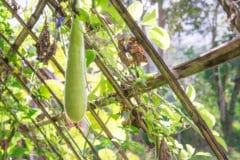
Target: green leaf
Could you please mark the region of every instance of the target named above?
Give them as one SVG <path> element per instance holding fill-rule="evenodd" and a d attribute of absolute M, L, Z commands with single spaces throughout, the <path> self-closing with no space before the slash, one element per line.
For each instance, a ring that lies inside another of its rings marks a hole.
<path fill-rule="evenodd" d="M 186 90 L 186 93 L 190 100 L 193 101 L 194 101 L 194 100 L 196 96 L 196 92 L 193 86 L 191 85 L 189 85 Z"/>
<path fill-rule="evenodd" d="M 180 156 L 181 160 L 187 160 L 188 158 L 188 154 L 183 148 L 180 152 Z"/>
<path fill-rule="evenodd" d="M 197 156 L 201 156 L 212 157 L 212 155 L 208 152 L 198 152 L 194 155 Z"/>
<path fill-rule="evenodd" d="M 103 136 L 99 138 L 100 144 L 99 143 L 101 149 L 102 148 L 108 148 L 106 147 L 111 146 L 111 142 L 112 143 L 110 139 L 106 137 Z"/>
<path fill-rule="evenodd" d="M 152 29 L 148 31 L 148 33 L 151 39 L 158 47 L 162 49 L 166 49 L 170 47 L 170 38 L 168 34 L 163 28 L 159 27 L 156 27 L 152 28 Z"/>
<path fill-rule="evenodd" d="M 79 16 L 78 17 L 81 21 L 88 22 L 89 20 L 89 13 L 85 10 L 81 8 L 78 9 L 79 13 Z"/>
<path fill-rule="evenodd" d="M 174 146 L 179 149 L 183 149 L 183 145 L 176 140 L 174 140 Z"/>
<path fill-rule="evenodd" d="M 191 146 L 192 145 L 186 144 L 186 148 L 189 156 L 192 157 L 193 153 L 194 155 L 195 150 L 196 149 Z"/>
<path fill-rule="evenodd" d="M 155 9 L 150 12 L 146 12 L 143 17 L 143 19 L 141 23 L 142 25 L 151 26 L 156 26 L 157 25 L 156 22 L 156 10 Z"/>
<path fill-rule="evenodd" d="M 219 133 L 214 130 L 212 130 L 212 132 L 217 141 L 220 145 L 222 145 L 223 148 L 227 151 L 228 151 L 227 145 L 222 137 L 219 136 Z"/>
<path fill-rule="evenodd" d="M 175 118 L 172 110 L 167 106 L 163 104 L 161 106 L 161 111 L 165 117 L 166 116 L 170 118 L 170 119 L 174 119 Z"/>
<path fill-rule="evenodd" d="M 37 112 L 38 114 L 42 112 L 38 109 L 33 108 L 29 108 L 27 115 L 28 119 L 29 118 L 36 114 Z"/>
<path fill-rule="evenodd" d="M 130 125 L 127 125 L 121 128 L 125 129 L 124 130 L 132 134 L 137 135 L 138 133 L 138 128 L 134 126 Z"/>
<path fill-rule="evenodd" d="M 199 111 L 200 113 L 200 114 L 209 127 L 209 128 L 213 128 L 213 126 L 214 126 L 216 122 L 215 118 L 208 110 L 204 109 Z"/>
<path fill-rule="evenodd" d="M 159 97 L 154 94 L 153 93 L 152 97 L 151 97 L 155 107 L 159 106 L 161 101 Z M 148 100 L 149 100 L 149 99 L 148 98 Z"/>
<path fill-rule="evenodd" d="M 144 151 L 144 146 L 141 144 L 137 142 L 128 140 L 124 142 L 123 142 L 121 146 L 122 148 L 128 151 L 130 151 L 136 154 L 143 156 L 145 149 Z"/>
<path fill-rule="evenodd" d="M 101 74 L 101 76 L 98 80 L 94 79 L 95 80 L 97 85 L 95 86 L 94 87 L 91 93 L 91 95 L 102 96 L 106 95 L 106 93 L 113 91 L 113 88 L 109 81 L 103 76 Z"/>
<path fill-rule="evenodd" d="M 101 159 L 108 160 L 113 160 L 117 159 L 116 155 L 112 150 L 105 148 L 100 150 L 99 149 L 98 153 Z"/>
<path fill-rule="evenodd" d="M 93 50 L 86 50 L 86 65 L 87 67 L 95 60 L 96 56 L 96 52 Z"/>
<path fill-rule="evenodd" d="M 62 99 L 63 97 L 63 90 L 64 86 L 63 83 L 59 82 L 61 81 L 55 80 L 49 79 L 51 80 L 47 80 L 45 81 L 46 83 L 49 87 L 56 95 L 59 99 Z"/>
<path fill-rule="evenodd" d="M 38 89 L 40 97 L 45 98 L 43 99 L 48 99 L 52 96 L 51 95 L 47 88 L 43 85 L 42 85 L 39 87 L 39 91 Z"/>
<path fill-rule="evenodd" d="M 138 20 L 141 18 L 143 11 L 143 6 L 141 2 L 137 1 L 136 1 L 130 5 L 127 10 L 128 10 L 128 11 L 131 15 L 133 18 L 133 19 Z"/>
<path fill-rule="evenodd" d="M 15 147 L 11 150 L 10 155 L 16 158 L 21 156 L 24 155 L 25 151 L 26 153 L 26 148 L 20 147 Z"/>
<path fill-rule="evenodd" d="M 10 85 L 13 87 L 15 87 L 21 89 L 23 88 L 20 82 L 16 81 L 15 81 Z"/>
<path fill-rule="evenodd" d="M 108 0 L 95 0 L 96 6 L 97 6 L 99 11 L 108 9 L 109 5 L 108 4 Z"/>
<path fill-rule="evenodd" d="M 143 78 L 147 80 L 154 79 L 154 74 L 150 74 L 152 73 L 146 74 L 144 72 L 143 77 Z"/>

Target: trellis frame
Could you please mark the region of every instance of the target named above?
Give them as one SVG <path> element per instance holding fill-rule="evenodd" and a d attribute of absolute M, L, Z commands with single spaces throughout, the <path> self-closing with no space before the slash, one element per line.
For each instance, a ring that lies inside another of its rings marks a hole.
<path fill-rule="evenodd" d="M 147 87 L 141 86 L 139 94 L 151 90 L 167 83 L 169 83 L 177 95 L 180 96 L 181 102 L 187 106 L 187 109 L 197 126 L 198 126 L 209 143 L 214 152 L 219 159 L 228 159 L 220 146 L 218 145 L 210 131 L 198 113 L 194 108 L 192 104 L 183 91 L 177 81 L 177 79 L 183 78 L 212 67 L 238 57 L 240 56 L 240 38 L 233 40 L 211 50 L 199 57 L 176 66 L 171 70 L 169 70 L 162 59 L 156 56 L 156 52 L 142 32 L 135 23 L 119 0 L 110 0 L 117 10 L 122 13 L 121 15 L 137 38 L 141 43 L 152 59 L 157 65 L 158 69 L 164 74 L 158 76 L 151 80 L 147 81 Z M 48 3 L 54 7 L 61 15 L 65 15 L 59 4 L 54 0 L 45 0 L 39 1 L 35 11 L 26 24 L 24 22 L 19 15 L 14 12 L 6 0 L 1 0 L 8 10 L 10 10 L 23 27 L 23 29 L 13 44 L 10 44 L 5 37 L 1 33 L 0 37 L 4 38 L 5 40 L 17 54 L 21 55 L 17 50 L 29 33 L 32 36 L 33 40 L 37 41 L 38 37 L 31 31 L 40 16 L 44 8 Z M 123 91 L 111 74 L 107 67 L 104 64 L 98 55 L 95 62 L 100 69 L 113 86 L 117 94 L 111 94 L 110 96 L 122 101 L 130 108 L 134 107 L 132 103 L 129 99 L 130 97 L 134 96 L 135 92 L 132 92 L 133 88 L 128 88 L 127 91 Z M 101 98 L 89 104 L 89 109 L 96 119 L 101 120 L 94 112 L 95 105 L 106 105 L 106 98 Z M 57 120 L 51 120 L 53 119 L 44 109 L 41 103 L 36 100 L 36 102 L 42 110 L 44 114 L 55 127 L 58 130 Z M 33 68 L 31 69 L 44 84 L 59 104 L 62 106 L 61 102 L 44 82 Z M 125 159 L 127 159 L 127 157 L 123 151 L 122 152 L 120 146 L 117 142 L 113 142 L 114 144 L 119 150 L 120 155 Z M 64 71 L 55 59 L 52 57 L 51 59 L 64 76 Z M 85 37 L 85 41 L 89 48 L 93 48 L 97 51 L 99 50 Z M 114 138 L 109 130 L 102 125 L 101 125 L 110 139 Z M 69 141 L 69 146 L 78 159 L 82 159 L 75 150 Z M 26 85 L 22 81 L 22 85 L 29 91 Z M 11 70 L 11 66 L 5 64 L 7 68 Z M 67 138 L 62 135 L 68 145 Z M 21 78 L 15 75 L 19 80 L 21 83 Z M 30 94 L 34 100 L 34 97 L 30 92 Z M 25 62 L 24 57 L 21 57 Z M 196 65 L 199 67 L 192 67 Z"/>

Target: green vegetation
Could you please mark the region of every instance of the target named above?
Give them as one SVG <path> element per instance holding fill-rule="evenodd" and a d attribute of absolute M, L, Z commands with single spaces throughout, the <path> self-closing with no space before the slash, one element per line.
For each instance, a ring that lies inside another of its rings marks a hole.
<path fill-rule="evenodd" d="M 213 151 L 209 146 L 191 117 L 168 85 L 166 79 L 160 76 L 148 53 L 142 42 L 133 33 L 123 19 L 127 14 L 119 14 L 112 4 L 116 0 L 101 0 L 43 1 L 26 0 L 26 5 L 17 1 L 11 1 L 0 0 L 0 7 L 0 159 L 91 159 L 116 160 L 120 159 L 139 160 L 189 160 L 217 159 Z M 188 68 L 188 61 L 211 49 L 231 40 L 235 38 L 235 32 L 231 31 L 228 19 L 220 4 L 215 1 L 190 0 L 166 1 L 144 0 L 140 1 L 124 0 L 122 2 L 130 14 L 150 40 L 155 49 L 171 69 L 178 64 L 185 62 L 180 69 L 173 70 L 174 76 L 182 78 L 181 69 L 195 70 L 198 66 Z M 216 56 L 215 61 L 220 61 L 220 65 L 210 68 L 212 64 L 207 64 L 202 72 L 187 77 L 179 81 L 188 98 L 206 123 L 221 148 L 231 160 L 240 159 L 240 128 L 239 113 L 240 99 L 239 95 L 240 87 L 240 67 L 239 58 L 224 63 L 218 55 L 209 52 L 205 54 Z M 156 80 L 162 85 L 155 86 Z"/>

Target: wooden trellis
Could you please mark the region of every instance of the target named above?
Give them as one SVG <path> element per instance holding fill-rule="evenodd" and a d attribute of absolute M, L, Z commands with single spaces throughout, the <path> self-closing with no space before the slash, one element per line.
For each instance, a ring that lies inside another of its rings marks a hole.
<path fill-rule="evenodd" d="M 163 60 L 158 56 L 156 51 L 136 23 L 131 17 L 124 6 L 122 4 L 120 0 L 109 0 L 120 14 L 132 32 L 147 52 L 161 73 L 161 75 L 157 75 L 152 79 L 147 81 L 145 86 L 137 83 L 138 92 L 133 92 L 134 88 L 130 87 L 122 89 L 118 82 L 114 78 L 109 68 L 104 63 L 101 57 L 97 54 L 95 62 L 104 75 L 112 85 L 115 90 L 115 93 L 111 93 L 105 97 L 99 98 L 88 104 L 88 109 L 99 124 L 110 140 L 114 139 L 114 136 L 94 110 L 96 106 L 100 107 L 110 103 L 109 98 L 113 100 L 117 100 L 133 111 L 135 107 L 130 98 L 159 87 L 165 84 L 169 84 L 189 114 L 196 125 L 199 129 L 218 159 L 227 159 L 226 155 L 215 139 L 212 133 L 202 118 L 178 83 L 177 79 L 184 78 L 231 60 L 240 56 L 240 38 L 237 38 L 231 41 L 227 42 L 200 55 L 199 57 L 176 66 L 171 69 L 168 68 Z M 66 16 L 62 8 L 56 0 L 40 0 L 37 5 L 35 10 L 26 23 L 24 21 L 14 10 L 8 2 L 4 0 L 1 0 L 7 9 L 11 12 L 21 25 L 23 29 L 12 44 L 6 36 L 0 33 L 0 38 L 4 40 L 11 48 L 14 53 L 18 55 L 37 77 L 41 83 L 43 83 L 61 108 L 63 108 L 63 104 L 45 82 L 42 76 L 36 71 L 22 54 L 18 50 L 29 34 L 36 43 L 39 39 L 32 30 L 42 13 L 46 5 L 50 5 L 62 16 Z M 54 125 L 59 134 L 64 140 L 68 146 L 73 152 L 77 159 L 86 159 L 79 154 L 81 152 L 76 146 L 74 140 L 71 139 L 66 128 L 63 129 L 58 122 L 63 118 L 61 113 L 53 117 L 47 112 L 43 103 L 36 98 L 24 81 L 27 78 L 22 75 L 14 72 L 14 67 L 9 64 L 2 50 L 0 50 L 0 59 L 2 63 L 21 84 L 31 97 L 32 99 L 42 111 L 44 115 L 49 120 L 42 122 L 37 122 L 32 119 L 33 126 L 41 132 L 41 126 L 50 123 Z M 121 148 L 120 144 L 116 141 L 112 141 L 113 145 L 118 149 L 118 152 L 123 159 L 128 159 L 125 152 Z M 100 51 L 95 44 L 86 36 L 85 41 L 87 48 L 92 49 L 98 52 Z M 47 137 L 44 137 L 48 146 L 61 159 L 63 159 L 56 148 L 52 146 Z M 54 57 L 51 57 L 51 60 L 56 66 L 62 75 L 65 75 L 64 70 Z M 93 151 L 94 155 L 99 159 L 100 159 L 97 152 L 85 136 L 85 140 Z M 19 103 L 17 98 L 7 86 L 3 86 L 9 94 L 18 103 Z M 147 131 L 147 128 L 141 120 L 138 127 L 146 131 Z M 81 135 L 84 135 L 79 126 L 75 125 Z M 2 85 L 5 83 L 0 80 L 0 84 Z M 0 101 L 5 102 L 0 96 Z M 27 130 L 30 131 L 29 127 Z"/>

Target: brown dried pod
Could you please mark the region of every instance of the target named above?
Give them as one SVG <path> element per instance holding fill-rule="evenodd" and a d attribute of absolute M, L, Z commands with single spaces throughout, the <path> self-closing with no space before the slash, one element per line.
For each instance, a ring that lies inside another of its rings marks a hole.
<path fill-rule="evenodd" d="M 125 48 L 124 39 L 119 39 L 118 42 L 118 47 L 120 51 L 125 52 L 126 52 Z"/>
<path fill-rule="evenodd" d="M 131 37 L 128 43 L 128 51 L 133 57 L 135 61 L 136 65 L 140 65 L 142 63 L 147 63 L 148 61 L 146 56 L 145 55 L 145 51 L 140 43 L 139 44 L 135 37 Z"/>
<path fill-rule="evenodd" d="M 118 54 L 118 56 L 119 56 L 121 61 L 128 67 L 133 64 L 134 64 L 134 61 L 130 59 L 127 57 L 125 52 L 120 51 Z"/>
<path fill-rule="evenodd" d="M 45 57 L 44 62 L 46 65 L 47 63 L 50 59 L 55 53 L 57 48 L 57 42 L 55 39 L 49 48 L 48 48 L 46 57 Z"/>
<path fill-rule="evenodd" d="M 45 24 L 41 33 L 40 34 L 39 38 L 36 44 L 37 52 L 37 59 L 45 64 L 47 64 L 50 58 L 53 56 L 56 51 L 57 45 L 57 44 L 55 39 L 51 45 L 50 40 L 50 33 L 48 29 L 48 25 L 45 21 Z"/>
<path fill-rule="evenodd" d="M 123 63 L 128 67 L 132 65 L 140 65 L 142 63 L 147 63 L 148 61 L 146 56 L 144 55 L 146 54 L 145 51 L 140 43 L 139 44 L 135 37 L 131 37 L 128 42 L 129 43 L 125 44 L 125 39 L 123 38 L 119 39 L 118 42 L 118 47 L 120 51 L 118 55 Z M 126 53 L 128 52 L 132 58 L 127 57 Z"/>
<path fill-rule="evenodd" d="M 125 44 L 124 39 L 119 39 L 118 42 L 118 47 L 120 51 L 118 54 L 118 55 L 120 58 L 120 59 L 127 67 L 133 64 L 133 60 L 129 59 L 126 54 L 127 50 L 127 46 Z"/>
<path fill-rule="evenodd" d="M 171 155 L 169 151 L 168 146 L 164 138 L 165 137 L 163 137 L 160 144 L 159 153 L 158 152 L 159 156 L 158 154 L 158 160 L 171 160 Z"/>

